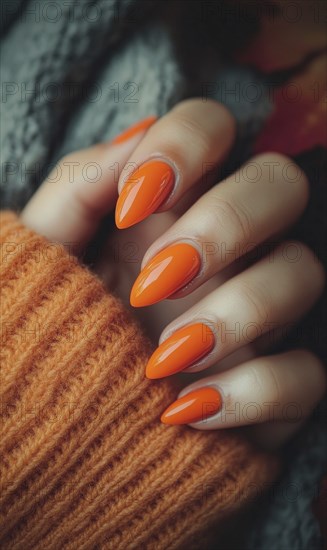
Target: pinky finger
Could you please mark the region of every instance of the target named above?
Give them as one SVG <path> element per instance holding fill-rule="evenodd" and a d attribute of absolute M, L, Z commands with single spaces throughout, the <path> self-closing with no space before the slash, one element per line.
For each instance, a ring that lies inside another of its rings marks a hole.
<path fill-rule="evenodd" d="M 323 396 L 326 389 L 326 373 L 323 365 L 317 357 L 307 350 L 295 350 L 286 353 L 264 357 L 258 357 L 227 371 L 205 378 L 190 385 L 181 392 L 178 399 L 162 414 L 162 421 L 167 424 L 188 424 L 197 429 L 206 430 L 232 428 L 246 426 L 261 425 L 262 439 L 269 440 L 269 430 L 273 439 L 277 441 L 293 434 L 310 414 L 317 403 Z M 260 427 L 256 426 L 257 434 L 260 440 Z"/>

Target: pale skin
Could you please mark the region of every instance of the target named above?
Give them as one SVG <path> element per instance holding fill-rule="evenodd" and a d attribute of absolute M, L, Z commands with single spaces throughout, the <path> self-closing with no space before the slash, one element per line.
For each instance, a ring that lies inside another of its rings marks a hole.
<path fill-rule="evenodd" d="M 116 291 L 128 307 L 130 289 L 139 272 L 158 251 L 175 242 L 190 242 L 203 254 L 200 273 L 172 299 L 148 307 L 134 310 L 154 341 L 161 343 L 178 329 L 192 322 L 205 321 L 212 327 L 225 326 L 225 337 L 220 339 L 211 352 L 187 370 L 197 380 L 184 388 L 180 395 L 209 384 L 217 385 L 224 398 L 225 405 L 222 411 L 211 418 L 191 424 L 196 429 L 220 429 L 242 426 L 250 436 L 266 447 L 278 447 L 299 429 L 326 391 L 326 371 L 320 360 L 308 350 L 300 349 L 277 355 L 265 355 L 272 338 L 282 338 L 284 327 L 297 321 L 309 311 L 321 294 L 325 279 L 323 266 L 304 243 L 283 241 L 283 234 L 302 214 L 308 201 L 309 187 L 306 177 L 291 159 L 275 153 L 264 154 L 253 158 L 235 174 L 222 181 L 213 180 L 212 168 L 220 166 L 231 148 L 235 137 L 235 123 L 229 112 L 217 102 L 192 99 L 179 104 L 146 131 L 142 131 L 120 144 L 103 143 L 69 155 L 62 160 L 20 214 L 24 223 L 53 241 L 84 246 L 94 235 L 102 218 L 113 210 L 128 175 L 149 158 L 164 158 L 173 165 L 178 176 L 174 189 L 157 213 L 129 229 L 114 230 L 108 238 L 106 250 L 94 268 L 110 290 Z M 256 251 L 249 265 L 246 255 L 251 249 Z"/>

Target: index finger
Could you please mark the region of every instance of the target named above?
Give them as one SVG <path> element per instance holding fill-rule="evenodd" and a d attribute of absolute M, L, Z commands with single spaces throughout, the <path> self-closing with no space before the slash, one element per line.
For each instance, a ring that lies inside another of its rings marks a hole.
<path fill-rule="evenodd" d="M 235 123 L 233 117 L 223 105 L 213 100 L 204 102 L 200 99 L 189 99 L 180 103 L 150 128 L 146 135 L 133 152 L 120 177 L 118 186 L 120 194 L 116 208 L 116 226 L 121 229 L 129 227 L 141 221 L 157 210 L 163 211 L 172 208 L 179 200 L 186 191 L 219 165 L 230 150 L 235 136 Z"/>

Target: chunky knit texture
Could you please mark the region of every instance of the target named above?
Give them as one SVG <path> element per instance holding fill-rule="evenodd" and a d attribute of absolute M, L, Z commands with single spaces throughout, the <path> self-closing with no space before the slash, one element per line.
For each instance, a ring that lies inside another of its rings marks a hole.
<path fill-rule="evenodd" d="M 202 548 L 210 527 L 237 510 L 275 478 L 279 464 L 274 457 L 257 451 L 234 432 L 204 433 L 185 427 L 168 427 L 160 424 L 159 415 L 177 393 L 170 381 L 152 382 L 144 378 L 144 367 L 150 351 L 149 344 L 116 298 L 106 293 L 100 281 L 66 252 L 61 245 L 49 242 L 23 226 L 13 212 L 3 212 L 1 216 L 1 280 L 2 346 L 1 405 L 2 420 L 1 451 L 1 544 L 5 549 L 88 549 L 95 548 L 126 549 L 149 548 L 158 550 L 189 547 Z"/>

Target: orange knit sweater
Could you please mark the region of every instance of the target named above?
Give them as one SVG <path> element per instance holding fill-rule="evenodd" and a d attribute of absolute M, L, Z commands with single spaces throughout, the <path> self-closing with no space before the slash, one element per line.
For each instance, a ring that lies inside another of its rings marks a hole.
<path fill-rule="evenodd" d="M 118 299 L 107 293 L 98 279 L 58 244 L 53 244 L 24 227 L 14 213 L 4 211 L 1 215 L 1 336 L 2 340 L 1 375 L 1 545 L 7 549 L 157 549 L 205 548 L 203 541 L 210 528 L 235 512 L 276 476 L 279 463 L 271 455 L 260 452 L 232 431 L 200 432 L 184 426 L 168 427 L 159 422 L 160 414 L 177 395 L 171 380 L 149 381 L 144 376 L 144 369 L 151 347 Z"/>

